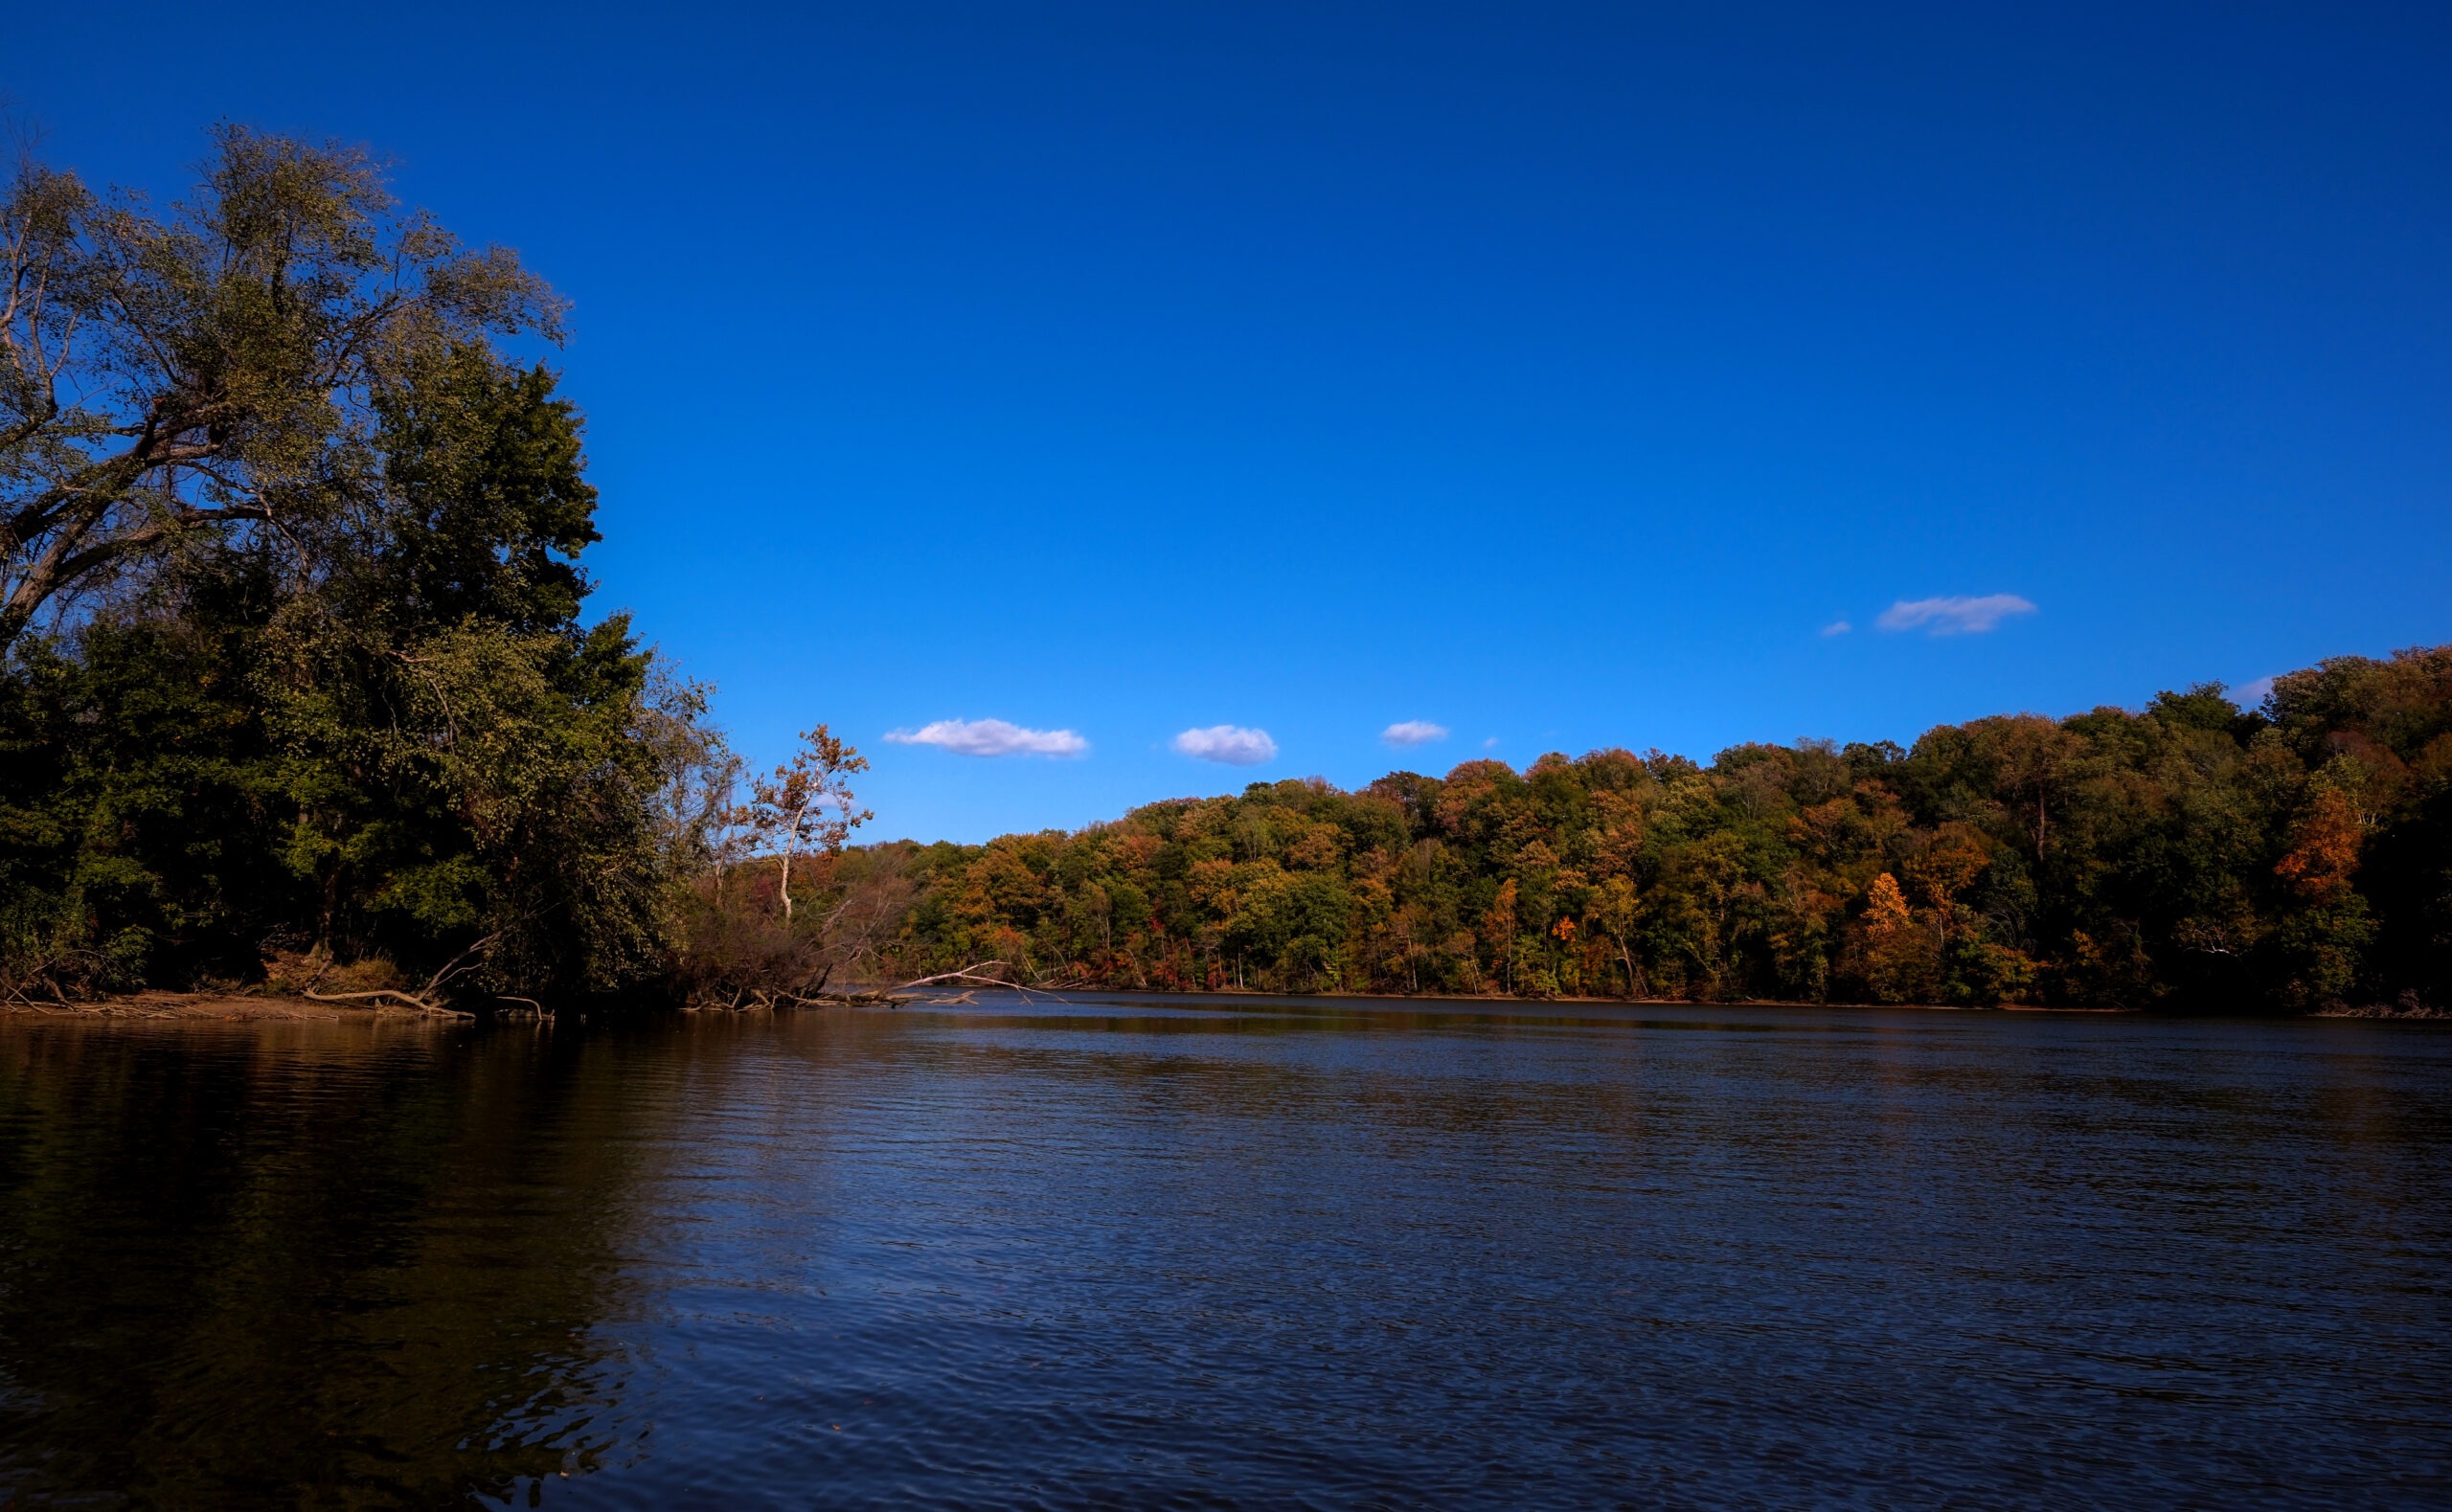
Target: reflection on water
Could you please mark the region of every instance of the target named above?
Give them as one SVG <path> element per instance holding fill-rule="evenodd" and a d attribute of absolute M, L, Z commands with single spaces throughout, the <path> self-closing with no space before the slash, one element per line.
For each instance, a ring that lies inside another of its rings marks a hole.
<path fill-rule="evenodd" d="M 139 1503 L 176 1506 L 290 1499 L 300 1488 L 358 1484 L 426 1503 L 602 1463 L 622 1387 L 618 1359 L 590 1337 L 621 1285 L 616 1238 L 635 1191 L 642 1132 L 617 1083 L 530 1035 L 502 1034 L 475 1044 L 429 1030 L 298 1026 L 146 1031 L 120 1026 L 10 1025 L 0 1030 L 0 1484 L 37 1494 L 110 1489 Z"/>
<path fill-rule="evenodd" d="M 164 1505 L 1237 1505 L 2119 1503 L 2418 1504 L 2452 1496 L 2452 1035 L 2427 1025 L 2223 1023 L 1775 1009 L 1448 1011 L 1351 1003 L 1218 1006 L 1097 1001 L 536 1031 L 306 1025 L 189 1027 L 0 1021 L 0 1502 Z"/>

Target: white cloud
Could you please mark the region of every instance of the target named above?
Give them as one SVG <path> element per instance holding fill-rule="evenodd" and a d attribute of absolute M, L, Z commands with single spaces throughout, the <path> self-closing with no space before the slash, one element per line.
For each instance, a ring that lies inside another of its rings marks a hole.
<path fill-rule="evenodd" d="M 1090 743 L 1071 730 L 1033 730 L 992 718 L 974 721 L 959 719 L 935 721 L 916 731 L 895 730 L 883 736 L 889 743 L 936 746 L 966 756 L 985 757 L 1035 755 L 1069 757 L 1086 755 Z"/>
<path fill-rule="evenodd" d="M 2252 680 L 2229 691 L 2234 702 L 2243 709 L 2252 711 L 2259 708 L 2273 689 L 2275 676 L 2269 675 Z"/>
<path fill-rule="evenodd" d="M 1487 738 L 1483 743 L 1483 749 L 1487 750 L 1493 750 L 1497 748 L 1500 742 L 1498 737 L 1493 735 Z"/>
<path fill-rule="evenodd" d="M 1819 634 L 1827 638 L 1847 634 L 1852 630 L 1852 625 L 1849 621 L 1842 619 L 1824 626 Z"/>
<path fill-rule="evenodd" d="M 1450 733 L 1448 729 L 1431 722 L 1419 720 L 1409 720 L 1389 725 L 1382 733 L 1381 739 L 1388 746 L 1397 748 L 1415 747 L 1446 739 Z"/>
<path fill-rule="evenodd" d="M 1922 627 L 1935 636 L 1992 631 L 2005 618 L 2037 612 L 2035 604 L 2017 595 L 1997 594 L 1980 597 L 1954 596 L 1895 602 L 1875 622 L 1882 630 L 1896 631 Z"/>
<path fill-rule="evenodd" d="M 1278 755 L 1278 747 L 1265 731 L 1226 725 L 1187 730 L 1174 736 L 1170 744 L 1176 752 L 1190 756 L 1232 765 L 1248 766 L 1270 761 Z"/>

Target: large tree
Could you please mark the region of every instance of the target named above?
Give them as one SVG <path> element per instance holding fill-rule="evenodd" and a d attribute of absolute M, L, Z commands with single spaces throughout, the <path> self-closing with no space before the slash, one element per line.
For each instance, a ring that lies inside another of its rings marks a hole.
<path fill-rule="evenodd" d="M 95 194 L 73 175 L 23 158 L 0 203 L 0 651 L 7 651 L 40 616 L 57 615 L 198 533 L 258 532 L 303 542 L 380 492 L 380 432 L 413 376 L 451 364 L 452 353 L 525 331 L 557 337 L 558 303 L 506 249 L 467 250 L 422 214 L 403 214 L 367 153 L 221 126 L 193 194 L 161 210 L 135 193 Z"/>
<path fill-rule="evenodd" d="M 516 332 L 556 336 L 556 301 L 506 252 L 466 253 L 424 217 L 399 215 L 363 154 L 223 129 L 197 193 L 160 216 L 132 197 L 96 198 L 68 176 L 25 164 L 6 200 L 0 566 L 0 993 L 252 979 L 267 961 L 304 984 L 329 971 L 545 1000 L 629 990 L 662 971 L 670 943 L 674 872 L 698 859 L 714 809 L 671 801 L 731 778 L 699 691 L 665 674 L 618 613 L 586 622 L 580 553 L 597 539 L 580 415 L 548 370 L 505 348 Z"/>

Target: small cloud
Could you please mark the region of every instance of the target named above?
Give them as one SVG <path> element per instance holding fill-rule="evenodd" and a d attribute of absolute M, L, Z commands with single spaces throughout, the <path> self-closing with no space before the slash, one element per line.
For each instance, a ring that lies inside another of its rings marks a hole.
<path fill-rule="evenodd" d="M 1175 735 L 1170 743 L 1173 750 L 1187 756 L 1232 765 L 1250 766 L 1271 761 L 1279 754 L 1276 744 L 1264 730 L 1220 725 L 1202 729 L 1189 729 Z"/>
<path fill-rule="evenodd" d="M 1071 730 L 1033 730 L 993 718 L 975 721 L 957 719 L 933 722 L 916 731 L 895 730 L 883 736 L 890 743 L 936 746 L 965 756 L 988 757 L 1034 755 L 1066 757 L 1083 756 L 1089 749 L 1089 742 Z"/>
<path fill-rule="evenodd" d="M 2242 709 L 2253 711 L 2260 707 L 2272 691 L 2275 681 L 2273 674 L 2254 679 L 2229 691 L 2232 700 Z"/>
<path fill-rule="evenodd" d="M 1823 627 L 1819 633 L 1825 638 L 1833 637 L 1850 633 L 1852 629 L 1851 622 L 1842 618 Z"/>
<path fill-rule="evenodd" d="M 1896 602 L 1875 621 L 1879 628 L 1890 632 L 1924 627 L 1931 636 L 1990 632 L 2006 618 L 2037 612 L 2035 604 L 2017 595 L 2000 594 L 1979 597 L 1945 597 Z"/>
<path fill-rule="evenodd" d="M 1498 737 L 1493 735 L 1487 738 L 1483 743 L 1483 750 L 1493 750 L 1497 748 L 1500 742 Z"/>
<path fill-rule="evenodd" d="M 1389 746 L 1396 748 L 1410 748 L 1446 739 L 1450 733 L 1448 729 L 1431 722 L 1419 720 L 1409 720 L 1390 725 L 1383 731 L 1380 739 Z"/>

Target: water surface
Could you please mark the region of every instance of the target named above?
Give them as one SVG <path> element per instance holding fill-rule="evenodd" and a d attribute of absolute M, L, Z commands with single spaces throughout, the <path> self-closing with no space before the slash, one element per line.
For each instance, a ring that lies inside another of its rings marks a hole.
<path fill-rule="evenodd" d="M 2452 1034 L 2438 1026 L 1748 1008 L 1440 1008 L 1366 1003 L 1142 1004 L 1110 1000 L 543 1029 L 316 1025 L 169 1027 L 0 1020 L 0 1505 L 1056 1506 L 2425 1505 L 2452 1499 Z"/>

